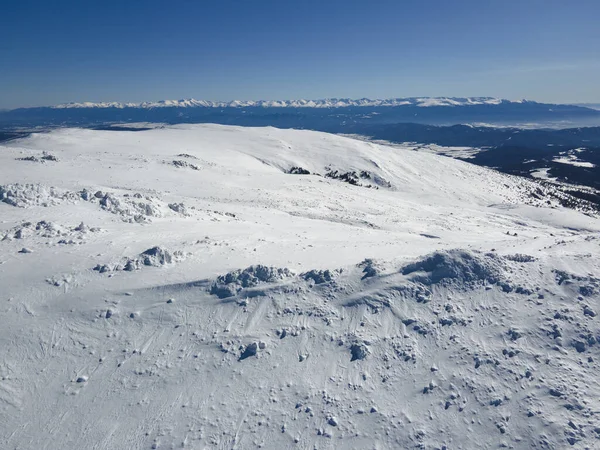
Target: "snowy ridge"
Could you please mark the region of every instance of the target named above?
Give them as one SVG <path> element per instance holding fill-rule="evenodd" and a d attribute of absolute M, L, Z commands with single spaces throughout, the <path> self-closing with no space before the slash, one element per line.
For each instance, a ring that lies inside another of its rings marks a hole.
<path fill-rule="evenodd" d="M 415 149 L 410 145 L 392 147 L 311 131 L 205 125 L 178 125 L 133 132 L 61 128 L 0 145 L 0 449 L 278 449 L 387 448 L 456 449 L 598 448 L 600 437 L 600 218 L 565 207 L 550 186 Z"/>
<path fill-rule="evenodd" d="M 237 100 L 226 102 L 189 99 L 175 100 L 166 100 L 155 102 L 127 103 L 113 102 L 103 102 L 97 103 L 89 102 L 60 104 L 52 107 L 57 109 L 76 108 L 157 108 L 171 107 L 186 108 L 198 107 L 217 108 L 265 107 L 296 108 L 330 108 L 353 107 L 369 107 L 384 106 L 388 107 L 407 106 L 430 107 L 451 106 L 496 105 L 504 103 L 520 103 L 524 101 L 512 101 L 488 97 L 459 98 L 439 97 L 433 98 L 425 97 L 411 98 L 375 99 L 364 98 L 360 99 L 338 98 L 311 100 L 275 100 L 243 101 Z"/>

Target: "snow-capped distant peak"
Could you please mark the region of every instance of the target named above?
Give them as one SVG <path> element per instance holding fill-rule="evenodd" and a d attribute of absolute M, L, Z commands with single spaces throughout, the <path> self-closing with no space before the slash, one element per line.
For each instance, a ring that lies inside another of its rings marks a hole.
<path fill-rule="evenodd" d="M 164 100 L 156 102 L 127 103 L 115 102 L 102 102 L 98 103 L 88 102 L 60 104 L 52 107 L 57 109 L 76 108 L 148 108 L 177 107 L 181 108 L 200 107 L 216 108 L 231 107 L 237 108 L 244 107 L 332 108 L 345 107 L 405 106 L 434 107 L 447 106 L 447 107 L 481 105 L 497 105 L 503 103 L 513 103 L 512 101 L 489 97 L 456 98 L 452 97 L 415 97 L 409 98 L 374 99 L 363 98 L 359 99 L 337 98 L 310 100 L 254 100 L 212 101 L 191 99 L 171 100 Z"/>

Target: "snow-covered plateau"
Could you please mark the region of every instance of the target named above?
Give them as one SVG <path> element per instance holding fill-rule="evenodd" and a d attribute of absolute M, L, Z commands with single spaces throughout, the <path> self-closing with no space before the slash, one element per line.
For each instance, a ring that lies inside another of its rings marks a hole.
<path fill-rule="evenodd" d="M 570 202 L 548 184 L 509 175 L 436 154 L 415 151 L 410 145 L 391 147 L 318 132 L 209 125 L 178 125 L 138 131 L 53 130 L 0 145 L 0 449 L 285 449 L 393 449 L 600 448 L 600 219 L 580 201 Z"/>

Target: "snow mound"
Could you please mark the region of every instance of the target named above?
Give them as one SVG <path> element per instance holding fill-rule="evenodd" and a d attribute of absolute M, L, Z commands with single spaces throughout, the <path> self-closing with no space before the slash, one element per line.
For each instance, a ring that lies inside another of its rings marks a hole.
<path fill-rule="evenodd" d="M 333 280 L 333 273 L 329 270 L 311 270 L 300 275 L 306 281 L 310 281 L 315 284 L 322 284 L 330 282 Z"/>
<path fill-rule="evenodd" d="M 420 260 L 405 266 L 402 270 L 402 275 L 412 275 L 413 280 L 429 285 L 441 283 L 459 283 L 466 284 L 485 283 L 496 284 L 504 279 L 503 273 L 505 269 L 505 263 L 501 257 L 493 253 L 482 253 L 456 249 L 447 251 L 441 251 L 433 253 Z"/>
<path fill-rule="evenodd" d="M 31 222 L 25 222 L 13 228 L 6 234 L 5 239 L 24 239 L 31 236 L 36 235 L 43 237 L 50 238 L 54 237 L 65 236 L 68 234 L 68 230 L 58 224 L 51 222 L 43 221 L 38 222 L 35 224 Z"/>
<path fill-rule="evenodd" d="M 353 343 L 350 348 L 351 356 L 351 357 L 350 361 L 361 360 L 365 359 L 368 356 L 369 352 L 368 346 L 363 342 L 362 343 L 358 342 L 360 343 Z"/>
<path fill-rule="evenodd" d="M 149 222 L 154 218 L 158 218 L 163 216 L 163 206 L 161 202 L 154 198 L 149 196 L 144 196 L 140 193 L 136 193 L 132 195 L 126 193 L 120 196 L 114 193 L 105 193 L 101 191 L 97 191 L 93 194 L 85 188 L 79 193 L 82 199 L 93 203 L 97 202 L 101 209 L 116 215 L 120 217 L 124 222 L 133 223 L 144 223 Z"/>
<path fill-rule="evenodd" d="M 178 251 L 173 254 L 172 255 L 169 251 L 158 246 L 149 249 L 145 251 L 141 254 L 139 259 L 142 264 L 146 266 L 150 266 L 157 267 L 173 263 L 179 255 Z"/>
<path fill-rule="evenodd" d="M 357 267 L 362 269 L 362 280 L 380 275 L 381 271 L 379 264 L 372 259 L 368 258 L 357 265 Z"/>
<path fill-rule="evenodd" d="M 158 207 L 154 204 L 152 199 L 148 197 L 143 198 L 141 194 L 134 194 L 133 198 L 120 199 L 116 196 L 112 194 L 107 194 L 98 202 L 102 208 L 107 211 L 120 216 L 124 221 L 141 223 L 150 220 L 151 217 L 161 217 L 162 215 Z"/>
<path fill-rule="evenodd" d="M 164 248 L 156 246 L 146 250 L 136 257 L 132 258 L 125 258 L 120 262 L 114 265 L 106 264 L 103 265 L 99 264 L 94 267 L 93 270 L 103 273 L 114 271 L 132 271 L 139 270 L 144 267 L 161 267 L 173 264 L 177 262 L 181 261 L 185 258 L 185 254 L 180 251 L 174 251 L 172 252 Z"/>
<path fill-rule="evenodd" d="M 248 267 L 242 270 L 236 270 L 218 277 L 212 285 L 210 289 L 210 293 L 221 298 L 226 298 L 234 296 L 244 289 L 254 287 L 264 283 L 275 283 L 294 276 L 294 275 L 288 268 L 282 268 L 270 267 L 262 265 L 258 265 Z"/>
<path fill-rule="evenodd" d="M 169 203 L 168 206 L 171 210 L 184 216 L 188 216 L 190 215 L 188 209 L 185 205 L 185 204 L 181 202 L 179 203 Z"/>
<path fill-rule="evenodd" d="M 25 208 L 33 206 L 44 206 L 44 207 L 56 205 L 66 200 L 74 200 L 77 198 L 76 194 L 60 189 L 39 184 L 25 184 L 15 183 L 17 184 L 0 185 L 0 201 L 9 205 L 21 208 Z"/>
<path fill-rule="evenodd" d="M 72 237 L 76 237 L 81 240 L 85 234 L 89 232 L 100 232 L 100 228 L 94 227 L 91 228 L 82 223 L 75 227 L 66 227 L 51 221 L 42 220 L 34 224 L 33 222 L 24 222 L 8 231 L 4 236 L 2 240 L 21 239 L 25 239 L 32 236 L 38 236 L 43 238 Z M 58 243 L 64 243 L 62 240 Z"/>

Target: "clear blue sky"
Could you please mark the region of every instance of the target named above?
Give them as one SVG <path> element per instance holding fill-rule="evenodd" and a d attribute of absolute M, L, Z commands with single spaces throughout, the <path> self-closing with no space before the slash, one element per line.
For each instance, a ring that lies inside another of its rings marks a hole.
<path fill-rule="evenodd" d="M 376 0 L 364 1 L 342 0 L 199 0 L 195 1 L 115 0 L 1 0 L 0 15 L 0 108 L 53 104 L 72 101 L 149 101 L 192 97 L 212 100 L 347 97 L 458 96 L 493 96 L 554 102 L 600 102 L 600 0 Z"/>

